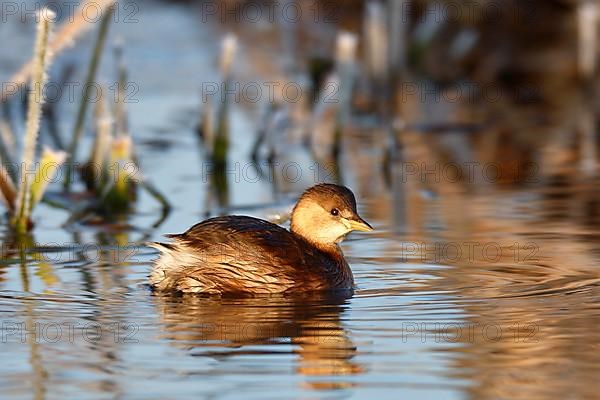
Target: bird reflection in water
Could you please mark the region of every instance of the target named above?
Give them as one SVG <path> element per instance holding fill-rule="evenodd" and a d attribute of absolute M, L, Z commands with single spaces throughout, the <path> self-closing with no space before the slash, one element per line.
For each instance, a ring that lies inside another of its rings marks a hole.
<path fill-rule="evenodd" d="M 305 295 L 297 297 L 212 298 L 185 295 L 177 297 L 157 294 L 155 298 L 162 325 L 163 338 L 169 340 L 173 346 L 187 350 L 194 356 L 211 357 L 218 360 L 236 356 L 276 354 L 288 353 L 297 355 L 296 372 L 304 376 L 319 377 L 303 383 L 303 387 L 322 390 L 352 387 L 352 382 L 340 380 L 339 376 L 361 374 L 365 369 L 354 360 L 358 350 L 340 321 L 340 316 L 345 310 L 348 296 L 319 294 Z M 280 351 L 274 346 L 282 346 Z"/>

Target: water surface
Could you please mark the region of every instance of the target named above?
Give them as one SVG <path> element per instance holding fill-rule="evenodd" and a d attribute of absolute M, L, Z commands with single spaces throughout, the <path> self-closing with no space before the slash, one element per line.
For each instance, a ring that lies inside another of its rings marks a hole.
<path fill-rule="evenodd" d="M 534 399 L 598 397 L 595 385 L 600 372 L 599 204 L 597 179 L 583 174 L 578 167 L 529 170 L 527 177 L 491 178 L 478 170 L 475 177 L 459 179 L 442 172 L 449 149 L 473 144 L 473 137 L 460 133 L 441 135 L 406 132 L 403 159 L 392 164 L 391 179 L 381 172 L 382 141 L 368 128 L 358 128 L 349 139 L 341 164 L 342 180 L 357 193 L 360 214 L 376 228 L 374 233 L 351 235 L 342 247 L 355 274 L 357 289 L 351 298 L 328 297 L 231 299 L 160 296 L 147 289 L 147 278 L 155 252 L 142 244 L 148 240 L 160 240 L 163 233 L 178 232 L 219 209 L 206 202 L 210 182 L 194 130 L 199 112 L 201 82 L 216 78 L 214 54 L 219 33 L 213 26 L 198 24 L 192 6 L 150 3 L 140 9 L 139 21 L 155 30 L 119 23 L 114 30 L 128 40 L 126 56 L 132 79 L 140 85 L 140 101 L 129 105 L 130 122 L 143 170 L 175 205 L 171 215 L 157 228 L 161 207 L 143 194 L 134 213 L 124 223 L 108 225 L 67 224 L 68 214 L 43 204 L 38 210 L 30 248 L 15 247 L 5 231 L 0 268 L 1 359 L 0 376 L 3 397 L 14 399 L 72 398 L 239 398 L 313 398 Z M 248 179 L 249 151 L 257 123 L 257 109 L 240 105 L 231 113 L 233 140 L 227 207 L 233 212 L 266 218 L 287 213 L 299 191 L 321 179 L 305 149 L 286 154 L 302 174 L 291 180 L 283 160 L 272 177 Z M 453 105 L 450 109 L 438 104 L 434 116 L 459 114 Z M 541 134 L 550 129 L 569 130 L 571 126 L 534 127 Z M 420 170 L 442 165 L 441 170 L 423 175 Z M 470 153 L 465 159 L 487 162 Z M 67 133 L 72 120 L 63 120 Z M 527 123 L 515 129 L 532 129 Z"/>

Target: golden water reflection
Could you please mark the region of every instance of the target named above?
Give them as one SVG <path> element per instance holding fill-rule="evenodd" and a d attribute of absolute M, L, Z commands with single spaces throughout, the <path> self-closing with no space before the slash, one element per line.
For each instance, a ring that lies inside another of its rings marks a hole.
<path fill-rule="evenodd" d="M 282 297 L 235 299 L 221 299 L 186 296 L 177 298 L 155 295 L 163 332 L 161 336 L 173 345 L 197 356 L 221 358 L 236 357 L 244 355 L 262 355 L 286 353 L 294 354 L 296 358 L 294 369 L 296 373 L 309 377 L 302 385 L 319 389 L 347 387 L 353 385 L 343 380 L 329 380 L 328 377 L 360 374 L 364 369 L 354 359 L 357 349 L 339 318 L 345 309 L 346 300 L 342 297 L 316 295 L 302 298 L 286 298 Z"/>

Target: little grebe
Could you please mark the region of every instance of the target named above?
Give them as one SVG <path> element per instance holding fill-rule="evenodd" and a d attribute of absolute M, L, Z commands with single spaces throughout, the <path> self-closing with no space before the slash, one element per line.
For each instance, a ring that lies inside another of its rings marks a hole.
<path fill-rule="evenodd" d="M 195 225 L 183 234 L 166 235 L 174 240 L 172 244 L 153 243 L 149 244 L 162 252 L 156 261 L 150 277 L 151 284 L 156 290 L 209 294 L 262 294 L 338 290 L 351 290 L 353 286 L 353 275 L 338 245 L 350 231 L 371 231 L 372 227 L 357 214 L 355 195 L 347 188 L 331 184 L 319 184 L 305 191 L 300 198 L 292 211 L 290 231 L 266 221 L 246 216 L 229 216 L 212 218 Z"/>

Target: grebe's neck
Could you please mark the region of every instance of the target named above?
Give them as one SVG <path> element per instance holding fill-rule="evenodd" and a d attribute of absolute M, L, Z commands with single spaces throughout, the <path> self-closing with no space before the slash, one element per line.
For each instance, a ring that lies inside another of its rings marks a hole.
<path fill-rule="evenodd" d="M 292 234 L 312 247 L 318 249 L 324 256 L 324 267 L 329 271 L 327 275 L 332 287 L 351 288 L 354 286 L 354 281 L 352 272 L 349 265 L 345 259 L 344 255 L 339 245 L 335 243 L 327 244 L 321 242 L 313 241 L 292 231 Z"/>
<path fill-rule="evenodd" d="M 342 251 L 340 247 L 337 243 L 328 243 L 316 240 L 314 240 L 310 237 L 302 234 L 292 229 L 289 229 L 293 234 L 311 246 L 317 249 L 326 254 L 337 262 L 345 263 L 345 259 Z"/>

